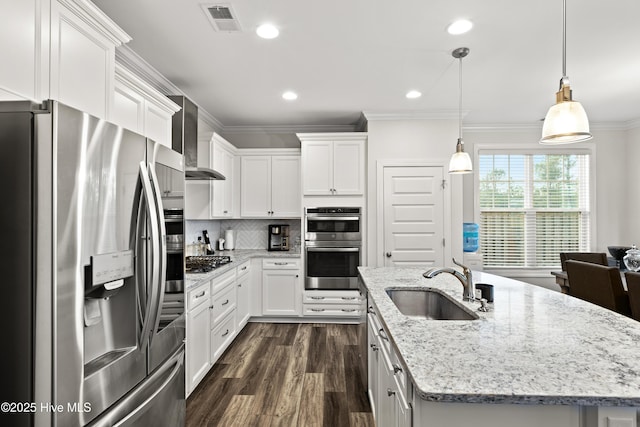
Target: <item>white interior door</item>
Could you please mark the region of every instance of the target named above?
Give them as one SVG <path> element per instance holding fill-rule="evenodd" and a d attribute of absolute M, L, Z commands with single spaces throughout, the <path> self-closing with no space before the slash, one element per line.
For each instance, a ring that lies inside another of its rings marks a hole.
<path fill-rule="evenodd" d="M 444 209 L 443 168 L 439 166 L 388 166 L 383 168 L 383 213 L 385 266 L 444 266 Z"/>

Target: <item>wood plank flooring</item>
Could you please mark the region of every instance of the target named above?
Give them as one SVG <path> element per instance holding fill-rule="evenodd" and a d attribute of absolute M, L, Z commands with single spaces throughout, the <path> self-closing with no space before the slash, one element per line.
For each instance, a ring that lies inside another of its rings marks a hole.
<path fill-rule="evenodd" d="M 187 427 L 215 426 L 270 427 L 310 426 L 335 427 L 374 427 L 373 418 L 359 368 L 357 325 L 319 324 L 285 324 L 249 323 L 193 392 L 187 402 Z"/>

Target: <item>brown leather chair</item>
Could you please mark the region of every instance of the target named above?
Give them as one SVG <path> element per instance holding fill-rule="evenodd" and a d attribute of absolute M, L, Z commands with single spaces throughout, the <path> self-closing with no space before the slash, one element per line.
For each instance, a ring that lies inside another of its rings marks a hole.
<path fill-rule="evenodd" d="M 566 271 L 565 262 L 568 260 L 574 260 L 592 263 L 607 266 L 608 264 L 607 257 L 606 253 L 590 252 L 561 252 L 560 255 L 561 265 L 562 271 Z"/>
<path fill-rule="evenodd" d="M 625 278 L 627 286 L 627 291 L 630 305 L 631 313 L 632 317 L 636 320 L 640 320 L 640 273 L 634 272 L 625 272 Z"/>
<path fill-rule="evenodd" d="M 625 315 L 630 316 L 631 312 L 629 302 L 629 298 L 623 286 L 619 269 L 616 267 L 609 267 L 587 262 L 572 260 L 567 260 L 565 264 L 570 286 L 569 291 L 569 295 L 585 300 Z"/>

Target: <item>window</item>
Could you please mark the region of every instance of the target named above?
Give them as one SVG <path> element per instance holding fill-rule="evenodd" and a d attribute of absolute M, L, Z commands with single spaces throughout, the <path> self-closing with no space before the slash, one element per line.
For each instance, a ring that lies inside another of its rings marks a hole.
<path fill-rule="evenodd" d="M 497 151 L 479 150 L 479 177 L 480 245 L 486 268 L 542 268 L 559 266 L 559 252 L 575 252 L 590 251 L 589 153 L 540 154 L 536 153 L 506 153 Z"/>

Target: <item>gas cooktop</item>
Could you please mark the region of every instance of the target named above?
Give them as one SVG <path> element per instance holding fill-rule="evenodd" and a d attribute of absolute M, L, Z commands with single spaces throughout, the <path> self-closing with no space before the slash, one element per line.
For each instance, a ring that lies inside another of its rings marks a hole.
<path fill-rule="evenodd" d="M 186 272 L 191 273 L 205 273 L 211 271 L 220 266 L 227 264 L 231 262 L 230 256 L 213 255 L 207 255 L 203 256 L 192 256 L 186 257 Z"/>

